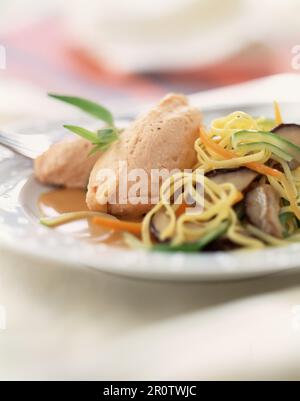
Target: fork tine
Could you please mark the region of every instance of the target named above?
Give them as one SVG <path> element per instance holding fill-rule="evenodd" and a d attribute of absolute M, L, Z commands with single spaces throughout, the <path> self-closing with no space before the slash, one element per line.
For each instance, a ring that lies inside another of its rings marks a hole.
<path fill-rule="evenodd" d="M 60 128 L 61 123 L 57 121 L 56 122 L 46 121 L 42 125 L 36 124 L 32 126 L 25 125 L 26 130 L 22 124 L 19 128 L 15 127 L 14 129 L 21 129 L 21 133 L 0 131 L 0 144 L 4 145 L 19 154 L 34 159 L 49 148 L 51 144 L 65 137 L 63 128 Z M 77 125 L 85 125 L 91 129 L 99 129 L 99 121 L 86 120 L 86 124 L 83 124 L 82 118 L 77 120 L 74 120 L 72 124 Z M 127 126 L 129 122 L 133 117 L 131 116 L 124 118 L 116 122 L 121 126 Z"/>
<path fill-rule="evenodd" d="M 34 145 L 35 146 L 27 146 L 32 144 L 26 142 L 22 142 L 18 140 L 13 140 L 9 138 L 3 137 L 0 134 L 0 143 L 10 146 L 14 146 L 28 148 L 42 149 L 46 148 L 50 145 L 49 144 L 48 142 L 43 144 L 44 143 L 39 143 L 37 146 L 35 142 Z"/>
<path fill-rule="evenodd" d="M 31 159 L 35 159 L 38 155 L 42 153 L 42 152 L 33 151 L 32 149 L 25 148 L 23 147 L 15 146 L 7 144 L 1 143 L 1 146 L 7 147 L 9 149 L 23 156 L 27 157 Z"/>
<path fill-rule="evenodd" d="M 34 144 L 31 140 L 31 144 L 27 143 L 25 142 L 27 141 L 21 141 L 18 139 L 13 140 L 10 135 L 6 135 L 1 132 L 0 133 L 0 144 L 1 144 L 22 155 L 28 157 L 32 159 L 36 158 L 39 154 L 43 153 L 49 146 L 51 142 L 41 141 L 45 143 L 39 143 L 37 144 L 36 140 Z M 24 137 L 27 135 L 23 135 Z"/>
<path fill-rule="evenodd" d="M 10 133 L 5 133 L 0 130 L 0 144 L 1 144 L 22 155 L 33 159 L 48 149 L 51 143 L 50 138 L 44 135 L 29 135 Z"/>

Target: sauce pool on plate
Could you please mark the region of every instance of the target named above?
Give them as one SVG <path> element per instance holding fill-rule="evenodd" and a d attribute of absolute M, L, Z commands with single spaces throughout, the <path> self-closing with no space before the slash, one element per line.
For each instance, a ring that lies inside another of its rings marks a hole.
<path fill-rule="evenodd" d="M 55 189 L 48 192 L 44 193 L 39 197 L 38 204 L 41 216 L 46 217 L 55 217 L 61 214 L 66 213 L 83 211 L 87 211 L 89 210 L 86 204 L 86 192 L 82 190 L 72 189 Z M 121 234 L 101 227 L 101 226 L 93 224 L 91 217 L 86 219 L 72 222 L 61 226 L 56 229 L 62 232 L 73 235 L 77 238 L 88 240 L 94 243 L 96 242 L 108 244 L 116 246 L 124 246 Z"/>

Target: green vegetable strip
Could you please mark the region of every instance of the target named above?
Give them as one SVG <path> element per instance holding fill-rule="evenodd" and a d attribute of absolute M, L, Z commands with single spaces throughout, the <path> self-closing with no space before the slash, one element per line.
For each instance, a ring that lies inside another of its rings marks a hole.
<path fill-rule="evenodd" d="M 256 142 L 266 143 L 272 145 L 289 155 L 295 160 L 300 161 L 300 147 L 289 141 L 277 135 L 270 132 L 251 131 L 243 130 L 245 131 L 240 131 L 232 135 L 232 144 L 234 148 L 237 148 L 239 145 L 249 143 Z"/>
<path fill-rule="evenodd" d="M 224 221 L 218 228 L 205 235 L 202 239 L 196 242 L 192 243 L 188 243 L 177 246 L 173 246 L 169 244 L 163 244 L 155 245 L 152 249 L 153 251 L 166 252 L 183 252 L 190 253 L 200 251 L 202 250 L 210 243 L 226 234 L 228 230 L 230 225 L 228 221 Z"/>
<path fill-rule="evenodd" d="M 74 106 L 87 113 L 105 122 L 110 126 L 114 126 L 114 119 L 112 113 L 107 109 L 101 105 L 83 98 L 77 97 L 67 96 L 49 93 L 48 96 L 52 98 L 56 99 Z"/>
<path fill-rule="evenodd" d="M 292 161 L 293 157 L 285 152 L 279 148 L 273 145 L 263 142 L 255 142 L 251 143 L 248 143 L 240 145 L 239 145 L 235 148 L 237 151 L 246 152 L 255 151 L 253 152 L 260 151 L 265 148 L 266 149 L 270 151 L 275 155 L 288 162 Z"/>
<path fill-rule="evenodd" d="M 86 139 L 94 144 L 96 144 L 98 137 L 96 132 L 93 132 L 84 128 L 76 126 L 68 125 L 64 125 L 63 127 L 74 133 L 79 136 L 80 136 L 85 139 Z"/>
<path fill-rule="evenodd" d="M 77 97 L 65 96 L 54 94 L 49 94 L 49 96 L 53 98 L 64 102 L 74 106 L 87 113 L 105 122 L 109 126 L 96 132 L 80 127 L 71 125 L 64 125 L 64 129 L 65 128 L 79 136 L 91 142 L 94 146 L 89 155 L 91 155 L 99 151 L 104 151 L 108 149 L 111 144 L 119 139 L 119 134 L 121 131 L 114 126 L 114 120 L 111 112 L 104 107 L 100 105 L 85 99 Z"/>
<path fill-rule="evenodd" d="M 103 213 L 97 212 L 81 211 L 83 212 L 74 212 L 61 214 L 61 215 L 57 217 L 43 218 L 39 222 L 46 227 L 53 228 L 69 223 L 79 220 L 82 220 L 88 218 L 100 216 L 102 217 L 104 216 L 108 218 L 114 218 L 114 217 Z"/>
<path fill-rule="evenodd" d="M 64 129 L 65 128 L 85 139 L 91 142 L 94 146 L 89 155 L 91 155 L 99 151 L 103 151 L 107 150 L 110 145 L 111 144 L 119 139 L 118 129 L 114 128 L 108 128 L 100 130 L 97 132 L 93 132 L 81 127 L 69 125 L 64 125 Z"/>

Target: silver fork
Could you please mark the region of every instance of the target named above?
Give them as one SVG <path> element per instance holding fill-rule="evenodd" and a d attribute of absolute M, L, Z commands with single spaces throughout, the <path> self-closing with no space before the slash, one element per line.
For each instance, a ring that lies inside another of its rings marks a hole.
<path fill-rule="evenodd" d="M 49 148 L 53 141 L 51 141 L 49 136 L 40 134 L 36 135 L 29 135 L 10 133 L 6 133 L 0 130 L 0 144 L 10 149 L 19 154 L 34 160 L 37 157 Z"/>
<path fill-rule="evenodd" d="M 43 122 L 40 124 L 25 126 L 20 125 L 20 127 L 16 126 L 8 131 L 0 130 L 0 144 L 23 156 L 34 159 L 44 152 L 54 143 L 62 139 L 68 135 L 62 126 L 63 122 L 59 121 L 51 122 Z M 100 129 L 102 124 L 97 121 L 82 119 L 72 120 L 72 124 L 75 125 L 84 126 L 90 129 Z M 116 122 L 116 125 L 124 128 L 133 117 L 131 115 Z M 35 134 L 27 134 L 27 132 L 35 132 Z M 14 132 L 18 130 L 18 133 Z"/>
<path fill-rule="evenodd" d="M 0 129 L 0 144 L 23 156 L 34 159 L 45 151 L 55 142 L 64 137 L 66 133 L 62 126 L 64 121 L 58 120 L 50 120 L 44 119 L 39 121 L 35 119 L 34 121 L 30 120 L 20 120 L 13 124 L 8 125 L 5 129 Z M 76 120 L 76 125 L 82 123 L 82 121 Z"/>

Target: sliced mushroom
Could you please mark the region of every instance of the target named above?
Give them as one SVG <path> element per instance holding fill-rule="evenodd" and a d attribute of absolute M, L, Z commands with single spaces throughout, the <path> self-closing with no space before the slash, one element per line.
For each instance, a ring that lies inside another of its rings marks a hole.
<path fill-rule="evenodd" d="M 279 217 L 280 207 L 280 198 L 271 185 L 267 184 L 262 184 L 264 185 L 259 185 L 248 193 L 245 200 L 246 204 L 246 214 L 250 222 L 254 225 L 259 228 L 266 233 L 270 235 L 274 236 L 278 238 L 282 238 L 283 233 L 283 229 L 280 223 Z"/>
<path fill-rule="evenodd" d="M 233 251 L 241 248 L 240 247 L 240 246 L 229 239 L 225 237 L 224 237 L 216 240 L 209 244 L 205 249 L 205 251 L 209 252 L 228 251 Z"/>
<path fill-rule="evenodd" d="M 235 170 L 216 170 L 207 174 L 207 177 L 211 179 L 214 182 L 218 184 L 229 183 L 233 184 L 241 192 L 245 191 L 256 178 L 258 175 L 257 173 L 246 168 L 240 168 Z"/>
<path fill-rule="evenodd" d="M 273 133 L 275 133 L 280 136 L 299 146 L 300 146 L 300 125 L 296 124 L 281 124 L 272 130 Z"/>
<path fill-rule="evenodd" d="M 272 132 L 284 138 L 298 146 L 300 146 L 300 125 L 296 124 L 281 124 L 272 130 Z M 294 160 L 289 163 L 290 168 L 293 170 L 299 167 L 300 165 L 298 161 Z"/>

